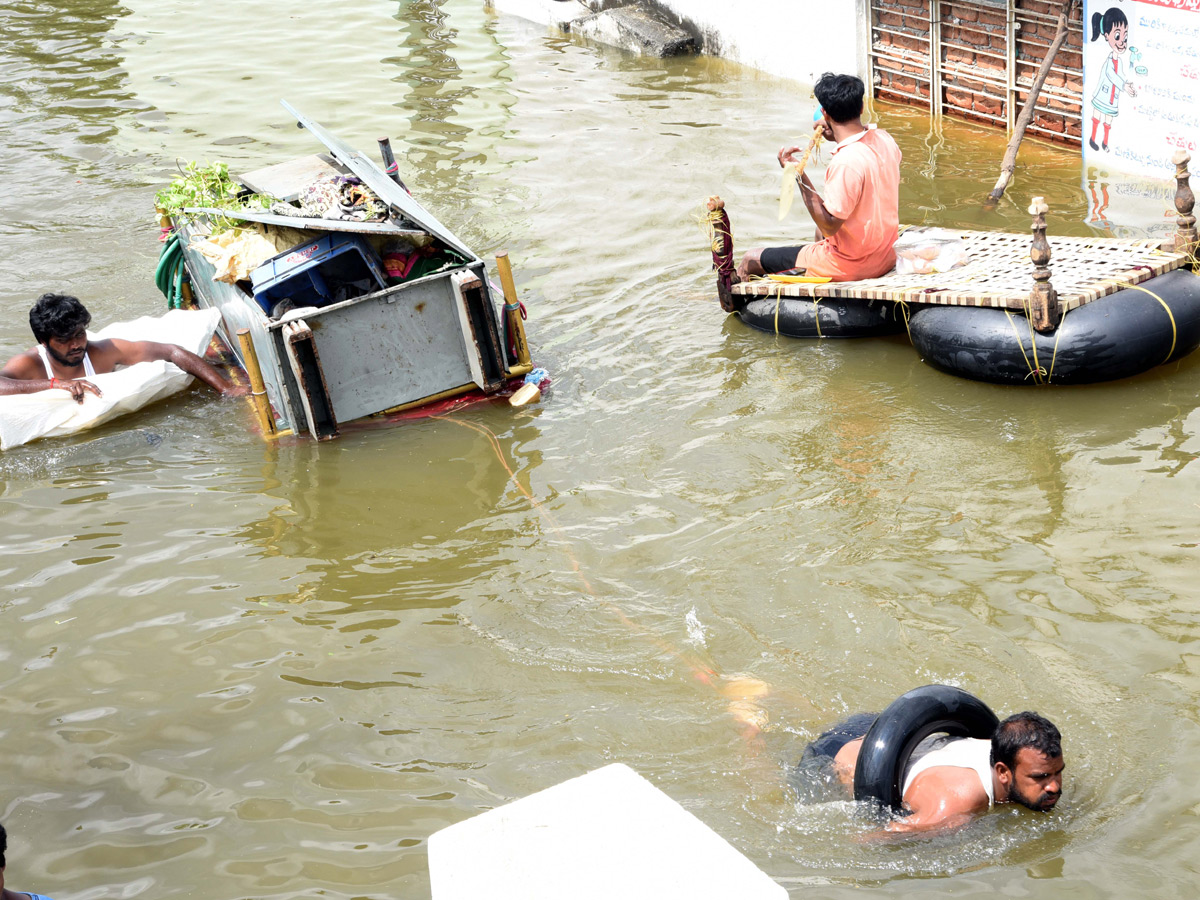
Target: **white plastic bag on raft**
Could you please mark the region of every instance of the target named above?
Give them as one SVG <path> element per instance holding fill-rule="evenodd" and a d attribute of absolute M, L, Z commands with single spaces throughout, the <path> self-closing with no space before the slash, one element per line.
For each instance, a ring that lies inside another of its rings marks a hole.
<path fill-rule="evenodd" d="M 0 450 L 8 450 L 39 438 L 71 434 L 91 428 L 182 390 L 191 380 L 191 376 L 167 361 L 150 361 L 89 378 L 101 391 L 102 397 L 87 393 L 82 403 L 78 403 L 64 390 L 48 390 L 35 393 L 0 396 Z M 195 311 L 173 310 L 160 317 L 145 317 L 123 323 L 114 323 L 89 336 L 89 340 L 113 338 L 173 343 L 199 355 L 203 355 L 220 320 L 220 312 L 214 308 Z"/>
<path fill-rule="evenodd" d="M 967 264 L 968 258 L 965 243 L 952 232 L 937 229 L 919 230 L 911 229 L 904 232 L 893 246 L 897 257 L 896 274 L 931 274 L 948 271 L 952 268 Z"/>

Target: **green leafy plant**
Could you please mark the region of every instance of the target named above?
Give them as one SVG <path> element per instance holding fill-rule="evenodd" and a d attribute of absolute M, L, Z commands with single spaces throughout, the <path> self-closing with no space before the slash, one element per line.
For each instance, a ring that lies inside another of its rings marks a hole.
<path fill-rule="evenodd" d="M 221 162 L 202 164 L 193 160 L 179 166 L 180 175 L 165 188 L 155 193 L 156 206 L 160 213 L 173 218 L 179 216 L 185 208 L 213 208 L 234 211 L 269 208 L 275 198 L 249 192 L 243 197 L 243 188 L 230 178 L 227 163 Z M 225 217 L 209 215 L 213 234 L 237 227 L 238 223 Z"/>

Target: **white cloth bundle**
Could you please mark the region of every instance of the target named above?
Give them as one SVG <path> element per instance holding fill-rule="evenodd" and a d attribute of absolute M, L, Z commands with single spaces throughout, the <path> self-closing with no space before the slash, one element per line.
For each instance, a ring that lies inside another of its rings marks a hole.
<path fill-rule="evenodd" d="M 191 376 L 167 361 L 149 361 L 89 379 L 101 390 L 101 397 L 86 393 L 83 403 L 78 403 L 64 390 L 48 390 L 30 394 L 0 396 L 0 450 L 8 450 L 42 437 L 67 435 L 91 428 L 182 390 L 191 380 Z M 214 308 L 195 311 L 173 310 L 160 317 L 145 317 L 124 323 L 114 323 L 88 336 L 90 341 L 113 338 L 176 344 L 198 355 L 203 355 L 220 321 L 220 312 Z"/>

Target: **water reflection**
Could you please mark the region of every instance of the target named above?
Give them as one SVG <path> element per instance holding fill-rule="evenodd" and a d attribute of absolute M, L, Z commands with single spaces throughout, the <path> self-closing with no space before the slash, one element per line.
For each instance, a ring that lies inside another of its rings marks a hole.
<path fill-rule="evenodd" d="M 478 594 L 538 531 L 536 514 L 510 482 L 507 465 L 524 485 L 536 479 L 542 451 L 528 447 L 539 435 L 533 423 L 503 423 L 511 415 L 505 408 L 490 424 L 507 426 L 495 436 L 475 430 L 483 426 L 476 406 L 470 419 L 460 419 L 464 414 L 354 431 L 353 439 L 327 444 L 293 441 L 263 447 L 262 494 L 279 502 L 266 518 L 247 524 L 239 533 L 244 541 L 261 546 L 267 556 L 308 559 L 306 582 L 297 595 L 258 599 L 300 600 L 318 595 L 325 603 L 323 616 L 336 607 L 349 615 L 382 610 L 449 608 Z"/>

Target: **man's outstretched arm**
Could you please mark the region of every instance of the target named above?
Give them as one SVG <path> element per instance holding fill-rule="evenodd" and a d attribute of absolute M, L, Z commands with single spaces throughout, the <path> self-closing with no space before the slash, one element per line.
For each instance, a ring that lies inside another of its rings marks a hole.
<path fill-rule="evenodd" d="M 950 830 L 963 826 L 988 808 L 988 799 L 972 770 L 949 768 L 950 775 L 935 769 L 918 775 L 905 795 L 905 804 L 912 811 L 909 815 L 889 823 L 884 829 L 885 833 L 900 834 Z"/>
<path fill-rule="evenodd" d="M 129 365 L 147 361 L 164 360 L 172 363 L 189 374 L 199 379 L 223 396 L 232 397 L 243 396 L 249 392 L 249 387 L 236 385 L 228 380 L 213 366 L 197 355 L 177 345 L 146 341 L 126 341 L 113 339 L 111 343 L 117 352 L 116 364 Z"/>

